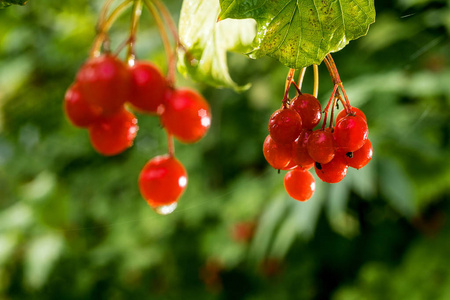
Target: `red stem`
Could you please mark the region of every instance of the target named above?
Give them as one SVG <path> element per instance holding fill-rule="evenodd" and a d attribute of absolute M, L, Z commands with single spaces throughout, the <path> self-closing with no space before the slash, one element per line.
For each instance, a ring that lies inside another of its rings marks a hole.
<path fill-rule="evenodd" d="M 330 120 L 329 127 L 331 128 L 333 127 L 334 115 L 336 104 L 337 99 L 341 99 L 341 97 L 338 90 L 337 89 L 336 94 L 334 98 L 331 110 Z"/>
<path fill-rule="evenodd" d="M 333 90 L 333 91 L 326 107 L 324 111 L 325 114 L 324 119 L 322 126 L 322 130 L 323 129 L 325 128 L 328 114 L 329 108 L 331 104 L 334 100 L 335 96 L 338 86 L 339 85 L 335 84 Z M 330 123 L 332 123 L 332 120 L 330 120 Z"/>
<path fill-rule="evenodd" d="M 284 96 L 282 102 L 283 107 L 286 108 L 287 108 L 287 104 L 289 97 L 289 90 L 291 85 L 293 81 L 293 78 L 295 74 L 295 69 L 290 69 L 287 76 L 285 86 L 285 91 Z"/>
<path fill-rule="evenodd" d="M 174 142 L 172 134 L 171 134 L 166 131 L 167 135 L 167 142 L 168 150 L 168 154 L 172 157 L 174 156 L 175 152 Z"/>

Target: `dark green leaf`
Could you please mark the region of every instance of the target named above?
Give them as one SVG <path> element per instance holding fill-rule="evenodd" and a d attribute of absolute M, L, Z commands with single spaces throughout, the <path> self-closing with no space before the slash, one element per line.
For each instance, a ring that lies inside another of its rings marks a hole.
<path fill-rule="evenodd" d="M 219 19 L 233 18 L 237 19 L 254 18 L 257 22 L 257 34 L 253 44 L 254 48 L 249 54 L 251 58 L 259 58 L 267 55 L 277 59 L 286 66 L 297 69 L 314 64 L 320 64 L 327 53 L 339 51 L 346 46 L 349 42 L 366 34 L 370 25 L 375 21 L 374 0 L 339 0 L 335 1 L 313 0 L 220 0 L 221 10 Z"/>
<path fill-rule="evenodd" d="M 25 5 L 28 0 L 0 0 L 0 9 L 3 8 L 7 7 L 11 5 Z"/>

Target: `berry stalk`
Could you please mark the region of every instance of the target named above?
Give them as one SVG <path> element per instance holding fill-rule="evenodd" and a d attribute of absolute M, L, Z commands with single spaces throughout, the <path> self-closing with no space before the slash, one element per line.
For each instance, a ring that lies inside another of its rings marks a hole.
<path fill-rule="evenodd" d="M 167 137 L 168 154 L 172 157 L 174 157 L 175 151 L 173 135 L 167 132 L 166 131 Z"/>
<path fill-rule="evenodd" d="M 107 33 L 113 24 L 122 13 L 126 10 L 133 0 L 125 0 L 113 10 L 108 18 L 106 18 L 107 11 L 110 5 L 110 0 L 103 6 L 102 11 L 97 27 L 97 35 L 95 39 L 91 48 L 89 56 L 92 57 L 98 57 L 101 53 L 101 49 L 102 45 L 108 41 L 108 33 Z M 109 42 L 105 47 L 107 52 L 109 52 Z"/>
<path fill-rule="evenodd" d="M 106 20 L 107 14 L 107 13 L 114 0 L 107 0 L 103 6 L 100 12 L 99 17 L 96 28 L 98 32 L 100 32 L 103 25 Z"/>
<path fill-rule="evenodd" d="M 289 90 L 291 85 L 293 81 L 293 78 L 295 74 L 295 69 L 290 69 L 287 76 L 285 86 L 285 91 L 284 96 L 282 102 L 284 104 L 282 104 L 284 108 L 287 108 L 288 106 L 287 104 L 289 96 Z"/>
<path fill-rule="evenodd" d="M 352 107 L 349 101 L 346 93 L 341 80 L 336 66 L 331 54 L 327 54 L 327 55 L 324 60 L 325 63 L 332 78 L 333 84 L 338 85 L 342 91 L 344 95 L 345 103 L 343 103 L 345 109 L 347 113 L 351 113 L 351 107 Z"/>
<path fill-rule="evenodd" d="M 161 14 L 169 28 L 174 36 L 175 41 L 177 45 L 180 44 L 178 37 L 178 33 L 176 32 L 176 27 L 172 29 L 168 22 L 173 22 L 170 17 L 164 16 L 163 10 L 161 10 L 161 7 L 164 7 L 164 11 L 168 13 L 165 8 L 164 4 L 160 3 L 160 6 L 156 5 L 155 1 L 149 0 L 144 0 L 145 5 L 152 15 L 154 19 L 160 33 L 166 54 L 168 66 L 167 80 L 170 87 L 175 85 L 175 79 L 176 75 L 175 71 L 176 67 L 176 50 L 172 49 L 169 37 L 165 28 L 164 22 L 160 15 Z M 169 18 L 171 21 L 167 22 Z M 173 30 L 175 30 L 175 34 L 174 35 Z"/>
<path fill-rule="evenodd" d="M 168 78 L 169 76 L 169 81 L 174 82 L 175 78 L 176 62 L 177 58 L 176 53 L 176 49 L 181 48 L 186 51 L 185 47 L 182 44 L 180 40 L 176 24 L 167 8 L 162 1 L 158 0 L 149 0 L 154 3 L 160 12 L 168 27 L 175 41 L 175 49 L 172 56 L 168 66 L 169 70 Z"/>
<path fill-rule="evenodd" d="M 318 65 L 313 64 L 314 76 L 314 85 L 313 94 L 316 99 L 318 97 L 319 83 L 319 74 Z"/>
<path fill-rule="evenodd" d="M 322 129 L 325 129 L 329 108 L 332 102 L 334 101 L 338 86 L 339 85 L 335 84 L 333 90 L 333 91 L 326 107 L 324 111 L 324 120 L 322 125 Z M 332 123 L 332 120 L 330 120 L 330 123 Z"/>
<path fill-rule="evenodd" d="M 303 81 L 307 67 L 305 67 L 301 69 L 298 82 L 298 88 L 301 90 L 303 82 Z"/>
<path fill-rule="evenodd" d="M 142 11 L 142 1 L 140 0 L 134 0 L 133 5 L 131 19 L 130 28 L 130 32 L 128 42 L 128 46 L 127 51 L 126 60 L 130 65 L 134 65 L 135 53 L 134 46 L 136 39 L 136 35 L 139 21 Z"/>

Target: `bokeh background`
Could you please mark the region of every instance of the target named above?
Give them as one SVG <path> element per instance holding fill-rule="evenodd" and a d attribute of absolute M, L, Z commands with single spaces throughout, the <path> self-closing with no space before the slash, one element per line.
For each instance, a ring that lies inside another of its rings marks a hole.
<path fill-rule="evenodd" d="M 352 104 L 366 112 L 374 151 L 374 159 L 361 171 L 352 170 L 340 184 L 331 185 L 318 182 L 315 195 L 306 204 L 290 199 L 284 191 L 283 178 L 264 161 L 262 146 L 270 114 L 279 107 L 288 69 L 272 59 L 251 60 L 239 54 L 229 54 L 231 75 L 240 84 L 251 83 L 253 88 L 241 94 L 225 89 L 216 89 L 179 77 L 178 85 L 198 88 L 212 105 L 213 123 L 208 135 L 199 143 L 191 145 L 176 144 L 176 154 L 188 170 L 189 185 L 175 212 L 167 216 L 156 215 L 139 195 L 136 178 L 147 160 L 166 151 L 165 136 L 156 118 L 138 114 L 140 130 L 133 148 L 115 157 L 101 157 L 90 147 L 87 131 L 71 127 L 62 111 L 63 95 L 86 57 L 95 35 L 94 27 L 102 1 L 70 0 L 65 1 L 32 0 L 25 6 L 0 10 L 0 299 L 360 299 L 450 299 L 450 201 L 450 0 L 376 0 L 377 20 L 367 36 L 351 43 L 334 57 Z M 151 60 L 165 70 L 165 58 L 158 32 L 148 13 L 144 12 L 139 31 L 137 49 L 139 58 Z M 112 29 L 113 48 L 127 37 L 129 14 L 125 14 Z M 324 104 L 331 93 L 331 81 L 322 65 L 319 99 Z M 164 1 L 177 20 L 182 1 Z M 303 83 L 305 92 L 312 91 L 312 70 Z"/>

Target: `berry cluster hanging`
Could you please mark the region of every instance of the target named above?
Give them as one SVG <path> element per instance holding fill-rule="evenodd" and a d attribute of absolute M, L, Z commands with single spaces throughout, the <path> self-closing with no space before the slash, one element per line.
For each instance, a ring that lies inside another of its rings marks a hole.
<path fill-rule="evenodd" d="M 175 87 L 175 65 L 176 57 L 174 49 L 172 49 L 165 25 L 169 27 L 177 48 L 181 46 L 175 25 L 163 3 L 158 0 L 126 0 L 117 6 L 108 16 L 108 12 L 113 0 L 107 0 L 100 14 L 97 30 L 98 34 L 94 41 L 90 56 L 77 73 L 75 81 L 69 88 L 65 95 L 64 104 L 66 115 L 73 125 L 88 130 L 91 143 L 94 149 L 99 153 L 106 156 L 116 155 L 131 147 L 138 131 L 138 120 L 130 110 L 135 110 L 145 114 L 159 117 L 167 135 L 168 153 L 155 157 L 148 161 L 140 173 L 138 184 L 142 196 L 155 211 L 161 214 L 171 213 L 177 207 L 177 202 L 187 186 L 187 173 L 181 162 L 177 160 L 174 154 L 173 137 L 184 143 L 195 143 L 205 135 L 210 126 L 211 116 L 209 103 L 195 90 Z M 135 48 L 137 28 L 143 5 L 149 10 L 160 30 L 168 61 L 168 73 L 165 78 L 156 66 L 149 62 L 136 59 Z M 115 21 L 132 3 L 132 13 L 129 37 L 115 53 L 111 52 L 108 31 Z M 125 61 L 119 60 L 118 55 L 124 46 L 128 48 Z"/>
<path fill-rule="evenodd" d="M 334 84 L 333 92 L 323 113 L 321 105 L 317 98 L 318 88 L 318 68 L 314 65 L 314 95 L 301 93 L 301 89 L 305 68 L 302 70 L 298 85 L 293 81 L 295 70 L 291 69 L 287 76 L 285 92 L 281 108 L 274 112 L 270 118 L 268 127 L 269 133 L 263 144 L 263 152 L 266 160 L 274 168 L 280 170 L 289 170 L 285 176 L 284 183 L 287 193 L 293 198 L 300 201 L 305 201 L 311 198 L 315 190 L 315 179 L 308 170 L 314 167 L 317 176 L 323 181 L 329 183 L 336 183 L 341 181 L 346 175 L 348 167 L 359 169 L 365 166 L 372 158 L 372 145 L 368 138 L 368 129 L 366 117 L 362 111 L 355 107 L 351 106 L 332 57 L 328 54 L 324 60 Z M 345 108 L 337 115 L 334 127 L 333 118 L 339 100 Z M 289 99 L 289 90 L 292 84 L 296 87 L 297 94 L 293 99 Z M 324 116 L 322 126 L 314 130 L 322 118 L 322 113 Z M 328 113 L 331 105 L 331 112 L 329 120 Z M 340 89 L 344 97 L 341 96 Z"/>

